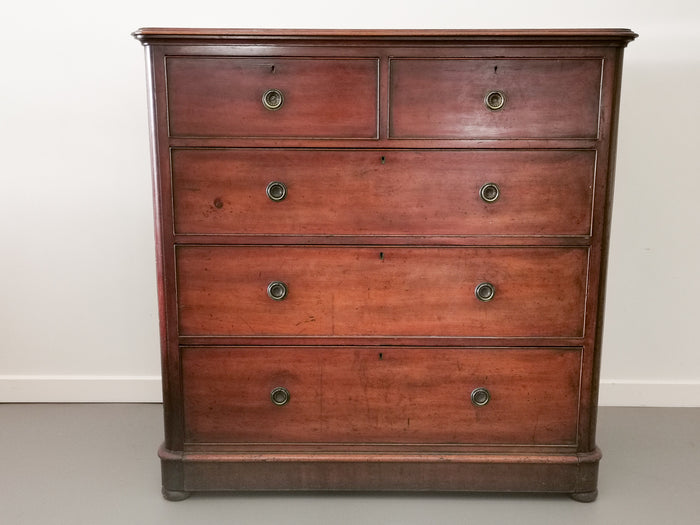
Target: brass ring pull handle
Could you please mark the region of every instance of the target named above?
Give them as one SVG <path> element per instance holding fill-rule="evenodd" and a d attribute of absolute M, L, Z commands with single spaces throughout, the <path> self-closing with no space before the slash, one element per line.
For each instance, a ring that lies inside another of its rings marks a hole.
<path fill-rule="evenodd" d="M 272 390 L 270 395 L 272 403 L 278 406 L 282 406 L 288 403 L 290 399 L 290 392 L 286 388 L 282 387 L 277 387 Z"/>
<path fill-rule="evenodd" d="M 484 202 L 490 203 L 495 202 L 499 198 L 500 194 L 500 190 L 497 184 L 493 183 L 485 183 L 480 189 L 479 194 L 481 198 Z"/>
<path fill-rule="evenodd" d="M 495 293 L 495 288 L 493 284 L 486 282 L 484 282 L 477 285 L 475 289 L 475 297 L 481 301 L 486 302 L 490 301 L 494 297 Z"/>
<path fill-rule="evenodd" d="M 490 400 L 490 394 L 487 389 L 482 387 L 478 387 L 472 391 L 471 396 L 471 401 L 473 405 L 478 407 L 487 405 Z"/>
<path fill-rule="evenodd" d="M 277 89 L 270 89 L 263 94 L 262 99 L 263 106 L 267 109 L 273 111 L 277 110 L 281 108 L 284 102 L 284 97 L 281 91 Z"/>
<path fill-rule="evenodd" d="M 288 289 L 287 285 L 283 282 L 279 281 L 273 281 L 268 284 L 267 290 L 267 294 L 271 299 L 276 300 L 282 300 L 286 297 L 288 293 Z"/>
<path fill-rule="evenodd" d="M 499 110 L 504 106 L 506 100 L 505 95 L 502 91 L 490 91 L 485 97 L 484 101 L 487 108 L 494 111 Z"/>
<path fill-rule="evenodd" d="M 277 181 L 273 181 L 268 184 L 266 188 L 266 193 L 269 199 L 275 202 L 281 201 L 286 197 L 287 193 L 287 188 L 285 184 L 281 182 Z"/>

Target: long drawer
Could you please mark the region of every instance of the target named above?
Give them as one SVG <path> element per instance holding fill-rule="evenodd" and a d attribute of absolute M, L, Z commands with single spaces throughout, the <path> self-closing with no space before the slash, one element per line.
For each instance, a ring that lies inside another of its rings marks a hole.
<path fill-rule="evenodd" d="M 307 246 L 179 246 L 176 253 L 179 335 L 288 336 L 499 336 L 581 337 L 583 333 L 588 257 L 588 248 L 339 247 Z"/>
<path fill-rule="evenodd" d="M 373 58 L 314 59 L 269 57 L 169 57 L 166 62 L 167 74 L 168 124 L 170 135 L 178 137 L 297 137 L 377 138 L 378 94 L 378 60 Z"/>
<path fill-rule="evenodd" d="M 456 59 L 432 59 L 399 58 L 391 60 L 390 115 L 390 136 L 396 138 L 488 139 L 593 138 L 598 137 L 602 71 L 603 60 L 594 58 L 580 59 L 576 58 Z"/>
<path fill-rule="evenodd" d="M 185 440 L 190 443 L 446 443 L 553 445 L 571 445 L 576 443 L 581 361 L 581 348 L 478 348 L 474 349 L 396 348 L 240 348 L 184 347 L 182 352 Z"/>
<path fill-rule="evenodd" d="M 409 233 L 413 235 L 582 235 L 590 233 L 596 152 L 579 150 L 514 151 L 484 150 L 403 151 L 240 149 L 174 149 L 171 153 L 175 232 L 182 233 L 389 235 Z"/>

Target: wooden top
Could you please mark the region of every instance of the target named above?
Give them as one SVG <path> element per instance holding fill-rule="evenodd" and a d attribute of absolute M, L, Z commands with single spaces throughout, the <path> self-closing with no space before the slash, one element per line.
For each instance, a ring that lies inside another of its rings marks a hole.
<path fill-rule="evenodd" d="M 155 43 L 202 43 L 255 40 L 293 40 L 334 41 L 347 40 L 404 41 L 428 41 L 435 40 L 469 44 L 500 43 L 582 44 L 615 45 L 624 46 L 639 35 L 628 29 L 504 29 L 494 30 L 458 29 L 440 30 L 432 29 L 410 30 L 386 30 L 372 29 L 350 30 L 318 29 L 235 29 L 213 28 L 141 28 L 132 35 L 145 45 Z"/>

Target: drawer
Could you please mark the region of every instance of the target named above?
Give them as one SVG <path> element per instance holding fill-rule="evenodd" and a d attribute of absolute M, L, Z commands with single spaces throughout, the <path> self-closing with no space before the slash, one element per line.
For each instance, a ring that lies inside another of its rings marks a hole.
<path fill-rule="evenodd" d="M 288 336 L 394 336 L 517 337 L 524 336 L 579 337 L 583 334 L 588 248 L 336 247 L 296 246 L 179 246 L 176 253 L 179 335 Z M 477 299 L 476 288 L 480 292 L 487 301 Z"/>
<path fill-rule="evenodd" d="M 391 60 L 390 85 L 390 136 L 396 138 L 492 139 L 543 138 L 596 138 L 598 134 L 602 69 L 602 59 L 531 59 L 527 58 L 507 59 L 417 59 L 400 58 Z M 499 109 L 491 109 L 486 105 L 487 97 L 494 108 L 502 103 Z"/>
<path fill-rule="evenodd" d="M 468 349 L 442 348 L 238 348 L 187 347 L 182 350 L 182 361 L 185 437 L 188 443 L 362 443 L 572 445 L 576 443 L 581 361 L 581 348 Z M 476 401 L 488 401 L 478 407 L 472 401 L 472 392 Z M 277 404 L 272 401 L 273 390 L 279 388 L 275 396 Z"/>
<path fill-rule="evenodd" d="M 200 57 L 169 57 L 166 62 L 167 74 L 168 121 L 170 135 L 176 137 L 308 137 L 373 138 L 377 137 L 378 59 L 319 59 L 264 57 L 256 58 Z"/>
<path fill-rule="evenodd" d="M 595 151 L 573 150 L 505 151 L 493 150 L 396 151 L 243 149 L 175 149 L 171 152 L 175 232 L 180 233 L 246 234 L 429 235 L 584 235 L 590 234 Z M 266 193 L 269 183 L 277 183 L 284 193 L 280 201 Z M 494 201 L 486 192 L 489 188 L 498 192 Z"/>

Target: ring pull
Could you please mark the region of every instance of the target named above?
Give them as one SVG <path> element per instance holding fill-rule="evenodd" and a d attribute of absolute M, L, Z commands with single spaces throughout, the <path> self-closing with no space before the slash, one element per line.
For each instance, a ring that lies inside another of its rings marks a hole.
<path fill-rule="evenodd" d="M 266 193 L 269 199 L 275 202 L 282 201 L 286 197 L 287 193 L 287 188 L 285 184 L 281 182 L 277 181 L 273 181 L 268 184 L 266 189 Z"/>
<path fill-rule="evenodd" d="M 493 183 L 485 183 L 480 189 L 479 194 L 481 198 L 484 202 L 490 203 L 495 202 L 499 198 L 500 194 L 500 190 L 497 184 Z"/>
<path fill-rule="evenodd" d="M 290 392 L 286 388 L 282 387 L 277 387 L 272 390 L 270 395 L 272 403 L 278 406 L 282 406 L 288 403 L 290 399 Z"/>
<path fill-rule="evenodd" d="M 495 288 L 493 284 L 486 282 L 484 282 L 477 285 L 475 289 L 475 294 L 476 298 L 483 302 L 487 302 L 493 299 L 495 292 Z"/>
<path fill-rule="evenodd" d="M 484 406 L 489 403 L 490 399 L 490 393 L 486 388 L 482 387 L 478 387 L 472 391 L 471 396 L 471 401 L 473 405 L 479 407 Z"/>
<path fill-rule="evenodd" d="M 281 91 L 277 89 L 270 89 L 263 94 L 262 101 L 264 107 L 269 110 L 273 111 L 277 110 L 281 108 L 284 102 L 284 97 Z"/>
<path fill-rule="evenodd" d="M 267 290 L 267 294 L 269 298 L 279 301 L 285 299 L 288 293 L 288 289 L 287 285 L 283 282 L 279 281 L 273 281 L 268 284 Z"/>
<path fill-rule="evenodd" d="M 505 94 L 501 91 L 490 91 L 485 97 L 484 101 L 487 108 L 493 111 L 502 109 L 505 103 Z"/>

